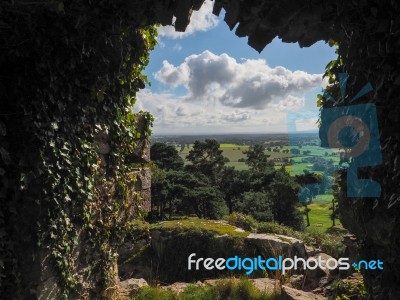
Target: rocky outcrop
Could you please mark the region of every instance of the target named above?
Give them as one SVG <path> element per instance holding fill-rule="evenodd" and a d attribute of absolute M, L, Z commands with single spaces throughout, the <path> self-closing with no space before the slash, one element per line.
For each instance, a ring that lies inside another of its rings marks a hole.
<path fill-rule="evenodd" d="M 282 235 L 270 234 L 255 234 L 253 233 L 246 237 L 246 242 L 250 245 L 254 245 L 258 250 L 264 257 L 276 257 L 280 256 L 287 257 L 297 256 L 300 257 L 305 258 L 307 254 L 305 248 L 304 243 L 296 238 L 291 237 Z"/>
<path fill-rule="evenodd" d="M 251 279 L 249 280 L 253 285 L 255 288 L 261 292 L 270 293 L 279 289 L 280 284 L 279 280 L 275 279 L 265 278 L 258 278 L 254 279 Z"/>
<path fill-rule="evenodd" d="M 303 242 L 292 237 L 282 235 L 268 234 L 256 234 L 252 233 L 245 237 L 232 237 L 228 235 L 212 235 L 197 237 L 197 233 L 185 232 L 179 234 L 173 231 L 157 230 L 151 230 L 151 248 L 154 252 L 160 264 L 160 269 L 165 268 L 164 263 L 169 264 L 171 259 L 176 256 L 175 266 L 180 266 L 181 270 L 177 275 L 176 280 L 187 280 L 187 275 L 194 276 L 201 273 L 201 271 L 192 272 L 194 271 L 187 272 L 187 258 L 192 253 L 197 253 L 197 257 L 219 257 L 228 258 L 233 256 L 246 257 L 255 257 L 260 256 L 265 258 L 282 256 L 283 257 L 299 257 L 307 259 L 307 253 Z M 191 279 L 201 279 L 202 276 L 209 277 L 210 272 Z M 183 246 L 180 248 L 175 247 L 179 244 Z"/>
<path fill-rule="evenodd" d="M 148 286 L 148 285 L 147 281 L 142 278 L 139 279 L 133 278 L 120 282 L 119 287 L 119 294 L 120 298 L 125 299 L 131 299 L 135 292 L 144 287 Z"/>
<path fill-rule="evenodd" d="M 295 256 L 306 258 L 307 254 L 304 243 L 302 241 L 292 237 L 282 235 L 270 234 L 262 234 L 251 233 L 247 237 L 241 238 L 235 238 L 235 239 L 244 243 L 245 247 L 244 252 L 252 253 L 260 255 L 264 257 L 278 257 L 276 256 L 289 257 Z M 159 257 L 163 256 L 167 241 L 176 233 L 170 232 L 165 232 L 157 230 L 153 230 L 151 233 L 151 243 L 152 249 L 156 252 Z M 214 239 L 215 243 L 223 248 L 225 247 L 224 243 L 229 238 L 228 234 L 223 236 L 215 236 Z M 193 249 L 194 252 L 196 249 Z"/>
<path fill-rule="evenodd" d="M 308 292 L 303 291 L 289 287 L 290 286 L 283 285 L 281 289 L 281 300 L 323 300 L 328 299 L 328 298 Z"/>
<path fill-rule="evenodd" d="M 308 258 L 307 261 L 310 265 L 314 265 L 314 261 L 316 265 L 316 268 L 312 269 L 308 269 L 306 272 L 306 277 L 309 279 L 322 278 L 320 277 L 328 276 L 331 272 L 327 267 L 327 262 L 329 259 L 333 259 L 332 257 L 324 253 L 320 253 Z M 321 266 L 317 262 L 321 260 L 322 261 Z"/>
<path fill-rule="evenodd" d="M 296 275 L 292 275 L 289 279 L 290 286 L 297 289 L 302 289 L 304 285 L 305 281 L 305 276 L 302 274 L 294 274 Z"/>

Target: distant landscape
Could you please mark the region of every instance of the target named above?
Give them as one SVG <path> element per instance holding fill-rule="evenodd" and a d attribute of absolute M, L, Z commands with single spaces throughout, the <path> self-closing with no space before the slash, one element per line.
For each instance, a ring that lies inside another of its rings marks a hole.
<path fill-rule="evenodd" d="M 314 191 L 315 195 L 312 196 L 312 200 L 308 204 L 310 225 L 306 228 L 313 231 L 324 232 L 332 227 L 332 204 L 333 194 L 331 184 L 332 186 L 332 168 L 339 165 L 340 160 L 339 155 L 328 148 L 321 148 L 319 145 L 320 141 L 317 133 L 299 133 L 288 136 L 288 134 L 236 134 L 212 135 L 152 136 L 152 143 L 164 143 L 175 148 L 178 152 L 180 157 L 184 160 L 185 165 L 189 164 L 187 157 L 193 147 L 195 141 L 203 141 L 207 139 L 212 139 L 218 141 L 223 156 L 227 158 L 226 167 L 233 167 L 237 170 L 249 170 L 249 166 L 246 162 L 246 153 L 252 145 L 262 145 L 270 163 L 271 163 L 276 171 L 283 166 L 291 176 L 310 174 L 320 174 L 327 181 L 325 191 Z M 338 229 L 342 228 L 340 221 L 336 218 L 335 225 Z M 299 205 L 299 210 L 304 211 L 303 207 Z"/>

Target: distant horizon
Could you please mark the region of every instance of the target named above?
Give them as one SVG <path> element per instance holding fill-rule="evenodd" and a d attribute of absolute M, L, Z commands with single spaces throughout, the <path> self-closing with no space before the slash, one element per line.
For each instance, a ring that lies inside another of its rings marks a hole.
<path fill-rule="evenodd" d="M 185 133 L 179 134 L 181 133 L 161 134 L 154 134 L 150 135 L 153 137 L 168 136 L 217 136 L 238 135 L 287 135 L 308 134 L 317 134 L 320 132 L 318 131 L 303 131 L 299 132 L 277 132 L 259 133 L 255 132 L 241 133 L 195 133 L 191 134 Z"/>

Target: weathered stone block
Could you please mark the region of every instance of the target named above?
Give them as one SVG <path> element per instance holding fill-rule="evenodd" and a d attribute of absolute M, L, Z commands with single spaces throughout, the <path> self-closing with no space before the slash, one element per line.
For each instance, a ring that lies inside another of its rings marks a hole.
<path fill-rule="evenodd" d="M 132 157 L 129 159 L 133 162 L 140 163 L 145 163 L 150 161 L 150 141 L 149 143 L 148 139 L 141 139 L 143 140 L 138 140 L 137 143 L 136 147 L 133 153 L 132 152 Z"/>
<path fill-rule="evenodd" d="M 139 168 L 141 169 L 136 169 L 132 172 L 136 175 L 135 189 L 136 191 L 140 191 L 145 189 L 149 189 L 151 186 L 151 170 L 148 168 Z"/>
<path fill-rule="evenodd" d="M 292 288 L 285 285 L 283 285 L 281 291 L 281 298 L 279 299 L 286 300 L 318 300 L 327 299 L 325 297 L 308 292 L 303 291 Z"/>
<path fill-rule="evenodd" d="M 142 203 L 142 209 L 147 212 L 150 212 L 151 208 L 151 189 L 149 188 L 141 191 Z"/>
<path fill-rule="evenodd" d="M 134 278 L 132 278 L 127 280 L 120 282 L 119 288 L 120 298 L 125 299 L 131 299 L 135 292 L 140 289 L 149 285 L 148 284 L 143 278 L 138 279 Z"/>

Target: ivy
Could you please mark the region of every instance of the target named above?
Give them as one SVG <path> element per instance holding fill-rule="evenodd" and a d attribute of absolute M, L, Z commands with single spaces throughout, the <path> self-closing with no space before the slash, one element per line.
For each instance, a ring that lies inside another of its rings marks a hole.
<path fill-rule="evenodd" d="M 325 72 L 322 78 L 327 78 L 328 84 L 323 91 L 325 91 L 332 95 L 336 95 L 339 91 L 338 86 L 337 75 L 339 72 L 343 72 L 344 63 L 343 59 L 339 53 L 339 43 L 329 39 L 328 43 L 330 47 L 336 47 L 335 52 L 337 55 L 337 57 L 328 63 L 325 68 Z M 324 98 L 323 94 L 317 94 L 317 107 L 321 108 L 328 105 Z"/>
<path fill-rule="evenodd" d="M 0 6 L 0 29 L 2 33 L 9 30 L 7 38 L 1 35 L 0 46 L 8 55 L 0 58 L 2 82 L 0 92 L 2 106 L 0 114 L 0 201 L 0 287 L 4 296 L 15 297 L 18 285 L 20 294 L 31 288 L 19 272 L 21 255 L 26 249 L 20 249 L 24 239 L 35 241 L 39 248 L 50 253 L 62 290 L 62 299 L 80 296 L 110 297 L 110 288 L 115 276 L 116 248 L 132 228 L 130 211 L 142 214 L 140 195 L 132 188 L 136 177 L 130 174 L 131 166 L 125 163 L 127 157 L 133 153 L 139 139 L 147 138 L 151 134 L 152 116 L 142 112 L 146 124 L 143 132 L 138 130 L 137 117 L 131 109 L 136 100 L 136 92 L 150 82 L 142 72 L 149 61 L 149 54 L 156 44 L 157 31 L 155 26 L 143 26 L 135 16 L 144 15 L 153 16 L 149 6 L 138 8 L 142 4 L 118 3 L 107 1 L 38 2 L 4 1 Z M 87 278 L 100 274 L 104 281 L 102 285 L 88 290 L 82 286 L 78 276 L 77 245 L 83 241 L 91 246 L 90 271 L 84 274 Z M 96 140 L 98 133 L 106 133 L 111 151 L 105 158 L 100 156 Z M 40 253 L 33 248 L 32 253 Z"/>

